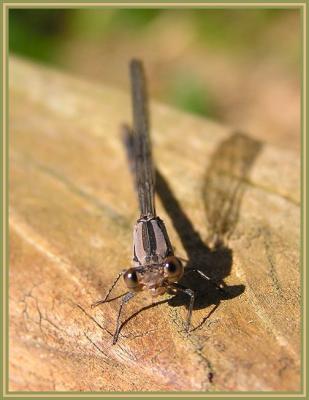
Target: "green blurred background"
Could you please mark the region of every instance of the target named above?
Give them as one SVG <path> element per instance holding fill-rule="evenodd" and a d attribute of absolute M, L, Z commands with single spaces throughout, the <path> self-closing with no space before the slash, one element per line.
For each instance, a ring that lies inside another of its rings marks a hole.
<path fill-rule="evenodd" d="M 301 44 L 300 11 L 293 9 L 202 9 L 198 10 L 169 9 L 9 9 L 9 40 L 10 52 L 37 62 L 49 64 L 73 74 L 128 90 L 127 62 L 131 57 L 141 57 L 145 63 L 149 82 L 149 90 L 153 98 L 189 112 L 217 120 L 277 145 L 298 150 L 300 133 L 300 82 Z"/>

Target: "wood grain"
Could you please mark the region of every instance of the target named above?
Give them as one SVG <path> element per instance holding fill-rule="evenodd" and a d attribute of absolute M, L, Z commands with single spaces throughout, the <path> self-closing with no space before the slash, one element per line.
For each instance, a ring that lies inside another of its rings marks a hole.
<path fill-rule="evenodd" d="M 152 136 L 157 167 L 158 213 L 165 222 L 177 255 L 189 260 L 189 264 L 199 266 L 216 280 L 226 282 L 227 296 L 222 296 L 207 283 L 194 276 L 188 277 L 184 283 L 199 292 L 193 315 L 193 327 L 190 335 L 184 332 L 187 299 L 183 297 L 150 299 L 145 293 L 128 303 L 125 322 L 117 345 L 111 346 L 119 302 L 111 302 L 92 310 L 91 303 L 103 297 L 118 272 L 130 265 L 132 227 L 137 216 L 137 202 L 119 134 L 120 124 L 131 120 L 129 95 L 120 91 L 81 80 L 47 68 L 12 58 L 10 64 L 10 332 L 9 363 L 10 390 L 43 391 L 75 390 L 80 391 L 167 391 L 300 390 L 300 163 L 298 154 L 270 146 L 253 138 L 246 132 L 241 133 L 207 120 L 187 115 L 159 104 L 151 103 Z M 125 289 L 122 282 L 115 293 L 121 294 Z M 151 308 L 152 301 L 161 303 Z"/>

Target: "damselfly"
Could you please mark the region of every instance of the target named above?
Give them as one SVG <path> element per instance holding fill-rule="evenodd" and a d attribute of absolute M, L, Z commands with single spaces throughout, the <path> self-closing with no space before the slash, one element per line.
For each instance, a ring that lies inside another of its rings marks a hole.
<path fill-rule="evenodd" d="M 124 139 L 138 195 L 140 215 L 134 227 L 133 236 L 133 266 L 119 273 L 104 299 L 92 304 L 92 307 L 107 302 L 112 291 L 118 281 L 122 275 L 128 291 L 122 296 L 117 318 L 116 327 L 113 339 L 113 345 L 117 342 L 121 326 L 121 317 L 124 305 L 140 291 L 148 290 L 154 297 L 165 293 L 176 294 L 180 292 L 186 293 L 190 299 L 186 323 L 186 330 L 189 330 L 195 297 L 194 291 L 178 283 L 184 274 L 195 272 L 205 279 L 212 282 L 219 290 L 223 290 L 200 270 L 195 268 L 184 268 L 180 258 L 175 256 L 163 221 L 157 216 L 155 206 L 155 175 L 149 131 L 149 124 L 147 108 L 147 95 L 144 71 L 141 61 L 132 60 L 130 64 L 131 85 L 133 108 L 133 130 L 126 126 L 124 128 Z"/>

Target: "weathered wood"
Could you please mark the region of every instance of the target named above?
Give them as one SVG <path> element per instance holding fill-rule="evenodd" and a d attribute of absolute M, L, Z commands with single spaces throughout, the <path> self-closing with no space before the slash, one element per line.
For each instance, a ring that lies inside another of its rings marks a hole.
<path fill-rule="evenodd" d="M 131 120 L 129 96 L 112 88 L 96 86 L 43 67 L 12 58 L 10 69 L 10 268 L 10 390 L 74 390 L 87 391 L 176 390 L 300 390 L 300 308 L 299 253 L 300 211 L 299 158 L 297 154 L 276 148 L 253 139 L 246 133 L 237 133 L 207 120 L 189 116 L 157 104 L 151 104 L 152 131 L 154 154 L 158 168 L 158 213 L 165 221 L 177 254 L 203 266 L 204 270 L 219 281 L 224 280 L 228 294 L 224 299 L 210 285 L 196 277 L 187 278 L 186 284 L 200 291 L 193 315 L 193 330 L 188 336 L 184 331 L 187 298 L 179 297 L 147 309 L 152 300 L 142 293 L 127 306 L 126 318 L 142 308 L 146 309 L 127 321 L 115 346 L 111 346 L 118 305 L 117 300 L 92 310 L 90 304 L 104 295 L 118 271 L 130 265 L 132 226 L 137 216 L 137 203 L 119 134 L 120 124 Z M 121 283 L 117 293 L 125 291 Z M 164 296 L 155 301 L 168 300 Z"/>

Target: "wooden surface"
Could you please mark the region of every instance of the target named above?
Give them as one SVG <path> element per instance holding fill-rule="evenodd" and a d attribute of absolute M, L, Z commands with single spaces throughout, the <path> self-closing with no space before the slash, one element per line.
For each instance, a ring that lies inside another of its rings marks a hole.
<path fill-rule="evenodd" d="M 121 123 L 131 121 L 130 99 L 127 93 L 85 82 L 61 73 L 12 58 L 10 66 L 10 353 L 9 364 L 10 390 L 146 391 L 169 390 L 219 391 L 244 390 L 300 390 L 300 166 L 298 154 L 274 148 L 253 138 L 246 132 L 240 133 L 206 120 L 187 115 L 158 104 L 151 103 L 152 136 L 158 171 L 158 213 L 165 222 L 177 255 L 189 259 L 189 264 L 199 266 L 215 279 L 226 283 L 227 296 L 221 296 L 206 282 L 191 276 L 184 283 L 199 293 L 193 315 L 193 328 L 189 335 L 184 332 L 187 299 L 181 296 L 170 300 L 168 296 L 154 299 L 160 305 L 149 307 L 153 300 L 143 293 L 130 302 L 125 313 L 125 319 L 144 308 L 124 324 L 118 344 L 111 346 L 119 302 L 115 301 L 91 310 L 90 303 L 103 297 L 117 273 L 131 264 L 131 233 L 137 214 L 137 204 L 119 133 Z M 117 294 L 125 290 L 121 281 Z"/>

